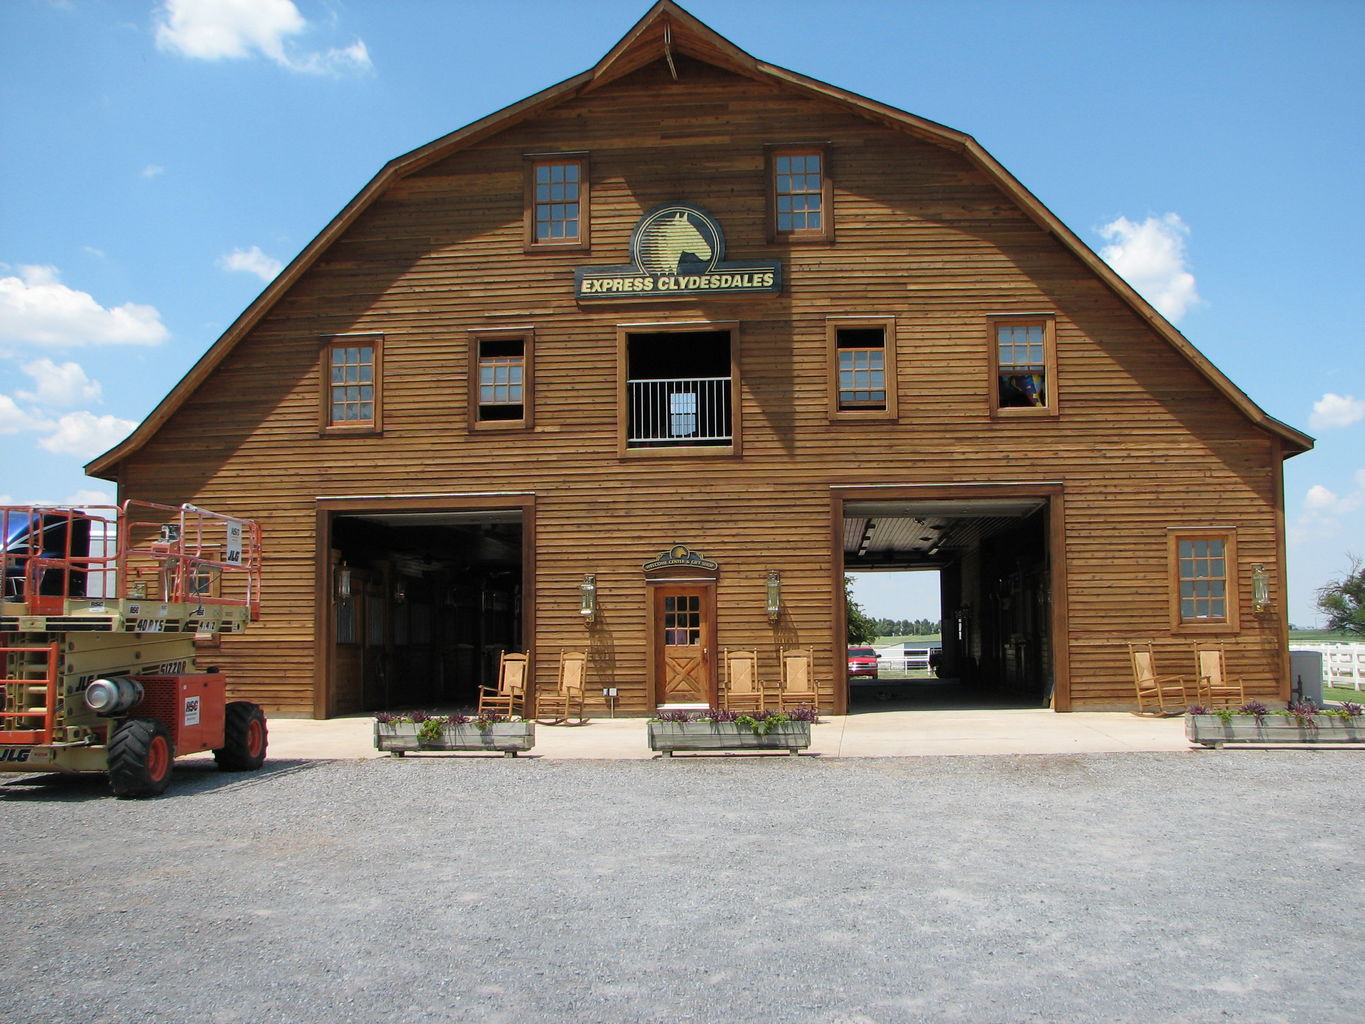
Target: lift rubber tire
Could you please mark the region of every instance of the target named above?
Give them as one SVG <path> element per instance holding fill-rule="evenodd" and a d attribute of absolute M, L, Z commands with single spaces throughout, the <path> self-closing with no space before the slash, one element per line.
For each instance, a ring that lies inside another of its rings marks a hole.
<path fill-rule="evenodd" d="M 109 779 L 114 794 L 122 798 L 155 796 L 164 792 L 170 783 L 175 753 L 168 729 L 162 722 L 153 719 L 137 718 L 122 722 L 114 731 L 109 741 L 108 756 Z"/>
<path fill-rule="evenodd" d="M 259 769 L 265 760 L 267 745 L 267 728 L 264 713 L 259 706 L 250 702 L 238 701 L 229 703 L 225 709 L 224 747 L 213 750 L 214 757 L 220 769 L 231 771 L 245 771 Z"/>

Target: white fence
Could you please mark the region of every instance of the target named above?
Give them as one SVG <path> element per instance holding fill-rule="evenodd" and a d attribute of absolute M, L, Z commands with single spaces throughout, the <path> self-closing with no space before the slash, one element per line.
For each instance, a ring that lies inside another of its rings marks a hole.
<path fill-rule="evenodd" d="M 1311 651 L 1321 653 L 1323 660 L 1323 685 L 1328 687 L 1351 688 L 1359 692 L 1365 682 L 1365 643 L 1319 643 L 1291 642 L 1290 651 Z"/>
<path fill-rule="evenodd" d="M 928 671 L 931 667 L 931 655 L 940 652 L 939 646 L 927 647 L 916 647 L 896 645 L 875 649 L 878 656 L 878 666 L 880 670 L 891 672 L 908 672 L 918 670 Z"/>

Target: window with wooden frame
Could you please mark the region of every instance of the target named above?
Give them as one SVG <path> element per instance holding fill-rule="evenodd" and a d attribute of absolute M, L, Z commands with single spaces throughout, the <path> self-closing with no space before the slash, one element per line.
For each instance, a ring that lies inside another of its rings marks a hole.
<path fill-rule="evenodd" d="M 768 221 L 770 240 L 802 240 L 831 242 L 834 238 L 832 181 L 829 172 L 829 146 L 821 144 L 766 147 L 769 216 Z"/>
<path fill-rule="evenodd" d="M 1171 530 L 1168 537 L 1171 586 L 1171 620 L 1173 630 L 1181 632 L 1228 632 L 1237 630 L 1238 608 L 1236 585 L 1236 534 L 1233 528 L 1189 528 Z"/>
<path fill-rule="evenodd" d="M 827 322 L 827 338 L 829 350 L 829 410 L 831 419 L 894 419 L 897 414 L 897 399 L 895 353 L 895 320 L 891 318 L 859 318 L 833 318 Z"/>
<path fill-rule="evenodd" d="M 738 325 L 733 322 L 704 322 L 622 325 L 618 329 L 620 455 L 625 456 L 673 455 L 696 456 L 739 455 L 741 448 L 739 353 Z"/>
<path fill-rule="evenodd" d="M 322 357 L 322 425 L 324 432 L 378 432 L 381 427 L 381 373 L 382 335 L 358 335 L 354 336 L 335 336 L 325 339 Z"/>
<path fill-rule="evenodd" d="M 533 332 L 527 329 L 488 331 L 471 331 L 470 336 L 471 367 L 470 372 L 470 424 L 473 429 L 526 428 L 532 426 L 532 368 Z"/>
<path fill-rule="evenodd" d="M 526 249 L 587 249 L 589 244 L 589 165 L 586 153 L 527 156 L 526 161 L 526 204 L 525 245 Z"/>
<path fill-rule="evenodd" d="M 996 315 L 988 318 L 991 378 L 988 383 L 992 414 L 999 416 L 1056 416 L 1058 410 L 1055 337 L 1055 317 L 1051 314 Z"/>

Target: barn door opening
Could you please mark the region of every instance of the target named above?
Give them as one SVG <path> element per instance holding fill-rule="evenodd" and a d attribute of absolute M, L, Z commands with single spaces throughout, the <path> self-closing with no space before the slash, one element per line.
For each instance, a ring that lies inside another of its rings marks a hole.
<path fill-rule="evenodd" d="M 893 580 L 912 573 L 938 573 L 938 636 L 881 637 L 869 644 L 879 656 L 875 680 L 863 660 L 850 656 L 849 697 L 851 711 L 900 706 L 928 708 L 1047 706 L 1055 684 L 1048 499 L 1044 497 L 1011 497 L 994 499 L 846 501 L 843 509 L 843 570 L 861 580 L 890 573 Z M 895 587 L 864 586 L 857 589 L 889 595 L 889 601 L 864 610 L 874 619 L 904 620 L 924 617 L 895 605 Z"/>
<path fill-rule="evenodd" d="M 460 709 L 475 706 L 479 685 L 494 685 L 500 652 L 524 649 L 523 603 L 524 523 L 521 509 L 475 511 L 334 513 L 330 522 L 332 639 L 329 669 L 330 714 L 414 707 Z"/>

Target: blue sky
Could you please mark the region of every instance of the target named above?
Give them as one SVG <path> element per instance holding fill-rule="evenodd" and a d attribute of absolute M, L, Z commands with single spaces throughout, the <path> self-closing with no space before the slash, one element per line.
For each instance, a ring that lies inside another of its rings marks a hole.
<path fill-rule="evenodd" d="M 644 0 L 595 0 L 590 4 L 408 0 L 4 0 L 0 19 L 0 503 L 108 501 L 112 486 L 83 477 L 81 465 L 127 435 L 264 286 L 390 159 L 593 65 L 649 7 Z M 1191 341 L 1270 414 L 1318 437 L 1318 449 L 1286 464 L 1290 618 L 1301 625 L 1318 620 L 1312 592 L 1365 552 L 1365 287 L 1365 142 L 1365 4 L 1349 0 L 1096 3 L 692 0 L 687 9 L 750 54 L 968 132 L 1175 322 Z M 934 615 L 933 598 L 901 576 L 858 586 L 869 612 L 895 618 Z"/>

